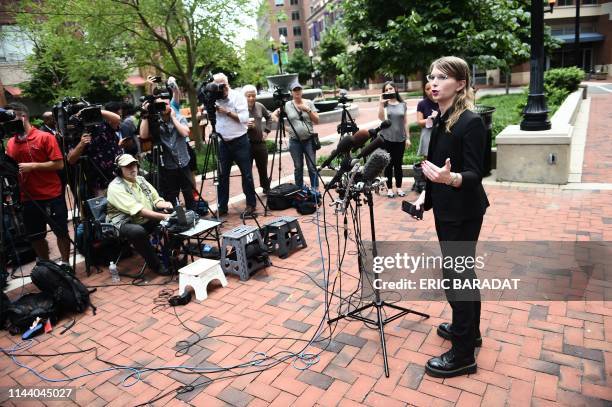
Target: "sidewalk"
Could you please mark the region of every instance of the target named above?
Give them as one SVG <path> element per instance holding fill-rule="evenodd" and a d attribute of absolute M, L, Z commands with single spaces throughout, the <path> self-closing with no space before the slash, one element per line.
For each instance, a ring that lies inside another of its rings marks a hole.
<path fill-rule="evenodd" d="M 314 282 L 323 283 L 317 225 L 324 226 L 322 216 L 298 216 L 309 246 L 283 260 L 273 257 L 273 266 L 260 271 L 245 283 L 230 275 L 226 289 L 214 284 L 209 287 L 209 298 L 201 303 L 194 301 L 185 306 L 156 311 L 154 302 L 162 288 L 175 289 L 177 285 L 153 286 L 165 280 L 157 277 L 146 286 L 123 285 L 99 288 L 92 298 L 99 311 L 78 316 L 76 326 L 61 336 L 61 325 L 24 353 L 53 353 L 96 348 L 99 359 L 123 365 L 155 367 L 170 366 L 196 366 L 209 371 L 150 371 L 128 388 L 122 381 L 130 372 L 111 371 L 84 377 L 69 383 L 46 383 L 5 356 L 0 358 L 0 387 L 33 386 L 77 386 L 77 406 L 121 406 L 142 404 L 182 385 L 194 385 L 194 390 L 174 397 L 170 395 L 152 405 L 189 406 L 386 406 L 551 406 L 555 405 L 608 406 L 612 401 L 612 305 L 609 301 L 537 302 L 483 302 L 482 321 L 483 347 L 477 352 L 478 372 L 471 376 L 441 380 L 424 375 L 423 365 L 428 358 L 449 349 L 450 343 L 436 336 L 436 325 L 450 319 L 451 309 L 445 302 L 419 302 L 402 304 L 432 315 L 427 321 L 405 316 L 385 326 L 391 376 L 384 377 L 379 334 L 360 322 L 343 320 L 333 326 L 333 341 L 306 345 L 324 321 L 325 294 Z M 491 205 L 484 220 L 480 241 L 582 241 L 612 241 L 612 192 L 596 187 L 597 183 L 609 183 L 612 144 L 606 142 L 612 122 L 606 107 L 612 103 L 612 95 L 593 95 L 583 168 L 583 183 L 595 183 L 591 190 L 567 190 L 545 186 L 485 185 Z M 419 223 L 400 212 L 401 200 L 375 196 L 376 231 L 378 240 L 437 241 L 431 213 Z M 89 353 L 50 357 L 18 357 L 19 361 L 48 377 L 57 379 L 77 376 L 110 367 Z M 257 366 L 215 374 L 209 369 L 248 362 L 257 356 L 287 356 L 287 352 L 319 355 L 317 362 L 305 370 L 303 361 L 293 357 L 269 369 Z M 346 295 L 355 285 L 356 257 L 349 246 L 342 274 L 333 273 L 331 278 L 342 276 L 342 292 Z M 238 214 L 243 202 L 233 204 L 224 232 L 241 223 Z M 332 250 L 338 244 L 331 226 L 337 222 L 328 207 L 325 220 Z M 110 284 L 107 270 L 83 279 L 87 285 Z M 204 339 L 190 347 L 186 355 L 177 354 L 177 342 L 196 339 L 195 332 Z M 366 105 L 357 123 L 375 120 L 375 106 Z M 19 341 L 3 331 L 0 335 L 0 347 L 7 348 Z M 142 261 L 136 256 L 119 264 L 123 270 L 134 270 Z M 283 175 L 292 178 L 291 160 L 283 158 Z M 233 178 L 231 196 L 240 191 L 239 179 Z M 25 405 L 2 396 L 1 405 Z M 335 132 L 335 126 L 326 125 L 320 135 Z M 338 301 L 334 298 L 329 312 L 337 313 Z M 297 216 L 293 209 L 272 214 Z M 84 276 L 81 263 L 76 272 Z M 261 224 L 273 218 L 258 218 Z M 27 405 L 44 405 L 39 401 Z"/>

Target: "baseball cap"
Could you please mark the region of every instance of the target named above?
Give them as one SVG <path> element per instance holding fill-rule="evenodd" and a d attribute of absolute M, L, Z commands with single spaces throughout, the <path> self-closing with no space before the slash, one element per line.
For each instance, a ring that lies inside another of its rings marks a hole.
<path fill-rule="evenodd" d="M 120 167 L 124 167 L 129 165 L 135 162 L 139 161 L 131 155 L 129 154 L 122 154 L 117 160 L 117 165 Z"/>
<path fill-rule="evenodd" d="M 291 89 L 292 91 L 298 89 L 298 88 L 301 89 L 303 88 L 301 84 L 297 82 L 295 82 L 291 87 Z"/>

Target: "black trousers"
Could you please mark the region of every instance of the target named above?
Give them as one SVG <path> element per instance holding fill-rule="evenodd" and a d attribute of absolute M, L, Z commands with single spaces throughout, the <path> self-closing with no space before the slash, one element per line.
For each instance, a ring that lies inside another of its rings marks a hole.
<path fill-rule="evenodd" d="M 384 175 L 387 179 L 386 183 L 388 189 L 392 188 L 393 177 L 395 177 L 396 188 L 401 188 L 403 175 L 402 168 L 403 157 L 405 149 L 405 142 L 395 142 L 385 141 L 384 148 L 391 155 L 391 160 L 385 169 Z"/>
<path fill-rule="evenodd" d="M 445 292 L 452 309 L 452 346 L 456 355 L 460 357 L 473 357 L 475 348 L 475 339 L 480 336 L 480 317 L 481 309 L 480 292 L 476 290 L 455 290 L 451 288 Z M 446 259 L 448 255 L 456 258 L 460 256 L 470 256 L 475 257 L 475 250 L 482 224 L 484 218 L 479 218 L 460 221 L 443 221 L 435 219 L 436 230 L 440 243 L 442 254 Z M 473 267 L 458 271 L 451 269 L 443 268 L 443 278 L 448 279 L 468 279 L 472 280 L 477 277 Z M 452 264 L 461 264 L 457 262 Z"/>
<path fill-rule="evenodd" d="M 165 200 L 171 202 L 174 206 L 179 195 L 182 191 L 186 209 L 194 209 L 195 203 L 193 196 L 193 186 L 191 182 L 191 172 L 189 166 L 178 169 L 169 169 L 163 168 L 160 170 L 161 186 L 161 194 Z"/>
<path fill-rule="evenodd" d="M 119 230 L 119 235 L 129 241 L 135 249 L 144 259 L 149 268 L 154 271 L 158 271 L 160 267 L 160 261 L 155 252 L 155 250 L 151 244 L 149 238 L 150 235 L 155 229 L 158 223 L 151 221 L 144 224 L 139 224 L 129 223 L 123 224 Z"/>
<path fill-rule="evenodd" d="M 270 180 L 268 177 L 267 169 L 268 157 L 268 152 L 267 145 L 264 143 L 266 142 L 260 143 L 251 142 L 251 154 L 252 160 L 254 160 L 257 168 L 258 176 L 259 174 L 260 185 L 263 189 L 266 193 L 270 188 Z"/>

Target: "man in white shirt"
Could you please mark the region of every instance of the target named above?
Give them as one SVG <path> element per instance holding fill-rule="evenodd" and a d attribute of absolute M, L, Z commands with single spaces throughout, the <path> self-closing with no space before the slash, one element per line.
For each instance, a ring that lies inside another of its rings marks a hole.
<path fill-rule="evenodd" d="M 218 192 L 218 211 L 220 216 L 227 214 L 228 210 L 230 171 L 234 161 L 241 171 L 243 192 L 246 196 L 246 208 L 242 216 L 251 216 L 255 214 L 256 196 L 252 171 L 252 163 L 250 153 L 250 145 L 247 133 L 247 125 L 249 117 L 248 105 L 245 97 L 242 93 L 230 88 L 227 77 L 221 72 L 213 76 L 215 84 L 223 84 L 224 98 L 217 101 L 217 115 L 216 130 L 220 137 L 219 147 L 220 177 Z"/>

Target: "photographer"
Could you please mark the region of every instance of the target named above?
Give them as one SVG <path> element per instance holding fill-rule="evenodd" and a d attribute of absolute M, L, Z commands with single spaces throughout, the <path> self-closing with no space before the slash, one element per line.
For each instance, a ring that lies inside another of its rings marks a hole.
<path fill-rule="evenodd" d="M 78 142 L 73 142 L 69 149 L 67 160 L 70 165 L 74 166 L 82 156 L 87 156 L 89 160 L 86 164 L 84 168 L 87 184 L 87 199 L 103 195 L 110 181 L 113 177 L 114 164 L 114 160 L 121 152 L 121 143 L 116 133 L 119 129 L 121 119 L 118 114 L 102 109 L 101 114 L 104 120 L 101 124 L 97 124 L 87 131 L 82 134 Z M 77 116 L 82 112 L 80 111 Z"/>
<path fill-rule="evenodd" d="M 247 101 L 249 112 L 249 120 L 247 124 L 249 140 L 250 141 L 252 162 L 254 160 L 256 164 L 260 182 L 264 195 L 270 190 L 270 180 L 267 173 L 268 151 L 265 138 L 270 132 L 270 125 L 272 116 L 262 103 L 256 102 L 257 89 L 252 85 L 247 85 L 242 88 Z M 262 119 L 267 120 L 264 128 Z"/>
<path fill-rule="evenodd" d="M 290 125 L 285 127 L 290 136 L 289 141 L 289 149 L 294 165 L 294 176 L 296 186 L 301 188 L 304 184 L 303 177 L 304 158 L 306 161 L 312 190 L 318 190 L 318 181 L 316 167 L 316 155 L 313 136 L 314 132 L 314 124 L 319 124 L 319 117 L 313 102 L 302 98 L 302 87 L 299 83 L 295 83 L 291 88 L 293 100 L 285 102 L 285 111 Z M 274 118 L 278 117 L 279 110 L 274 111 Z"/>
<path fill-rule="evenodd" d="M 193 194 L 194 186 L 191 181 L 190 160 L 187 139 L 189 132 L 187 120 L 171 108 L 169 100 L 158 98 L 155 103 L 165 103 L 165 109 L 159 115 L 150 111 L 150 102 L 144 102 L 142 106 L 143 112 L 140 129 L 140 137 L 144 140 L 155 137 L 150 130 L 150 120 L 160 120 L 159 127 L 159 142 L 162 148 L 162 164 L 159 170 L 161 185 L 161 194 L 168 201 L 176 203 L 181 192 L 187 209 L 193 209 L 195 205 Z"/>
<path fill-rule="evenodd" d="M 121 106 L 122 120 L 120 128 L 123 142 L 121 144 L 125 153 L 127 153 L 136 156 L 140 153 L 140 147 L 138 138 L 137 121 L 134 115 L 134 106 L 130 103 L 123 102 Z"/>
<path fill-rule="evenodd" d="M 160 275 L 169 275 L 168 271 L 158 258 L 148 236 L 153 232 L 160 221 L 168 219 L 173 208 L 172 204 L 160 198 L 157 191 L 142 177 L 138 175 L 138 161 L 132 156 L 128 154 L 123 154 L 115 160 L 117 171 L 116 176 L 109 185 L 107 193 L 108 204 L 107 215 L 108 222 L 112 223 L 118 230 L 121 237 L 126 238 L 143 258 L 150 269 Z M 169 213 L 156 212 L 162 210 Z"/>
<path fill-rule="evenodd" d="M 62 262 L 68 264 L 70 245 L 67 222 L 68 213 L 64 197 L 62 193 L 62 185 L 57 172 L 64 167 L 63 157 L 55 136 L 37 129 L 30 124 L 28 108 L 19 103 L 10 103 L 5 109 L 13 111 L 17 118 L 23 122 L 25 134 L 12 136 L 7 143 L 6 154 L 19 164 L 19 183 L 21 191 L 21 199 L 23 203 L 23 216 L 26 232 L 30 237 L 33 248 L 39 259 L 49 259 L 49 248 L 45 238 L 48 224 L 56 236 Z"/>
<path fill-rule="evenodd" d="M 247 101 L 243 94 L 230 88 L 227 77 L 221 72 L 213 76 L 214 82 L 222 87 L 224 97 L 216 102 L 217 122 L 216 129 L 222 139 L 219 145 L 220 177 L 218 204 L 218 211 L 220 216 L 227 214 L 228 210 L 230 174 L 232 162 L 236 162 L 242 175 L 242 187 L 246 197 L 246 207 L 241 216 L 251 216 L 255 214 L 256 202 L 256 196 L 252 172 L 252 165 L 249 140 L 247 134 L 247 126 L 249 115 Z"/>

